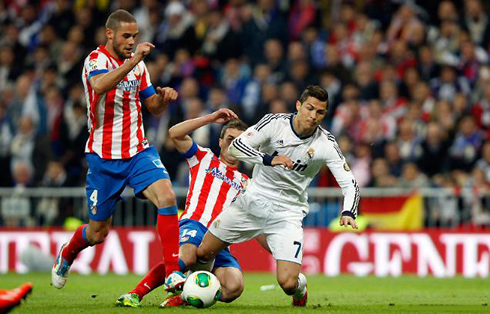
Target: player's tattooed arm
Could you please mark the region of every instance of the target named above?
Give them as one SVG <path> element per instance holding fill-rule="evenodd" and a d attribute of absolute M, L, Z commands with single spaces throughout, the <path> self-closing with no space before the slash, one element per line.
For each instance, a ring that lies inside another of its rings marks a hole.
<path fill-rule="evenodd" d="M 207 125 L 211 123 L 224 123 L 229 121 L 233 119 L 238 119 L 237 115 L 231 110 L 223 108 L 212 113 L 198 118 L 187 120 L 175 125 L 169 129 L 169 135 L 173 142 L 177 150 L 181 153 L 186 153 L 190 149 L 193 144 L 193 139 L 187 134 L 189 134 L 201 127 Z"/>

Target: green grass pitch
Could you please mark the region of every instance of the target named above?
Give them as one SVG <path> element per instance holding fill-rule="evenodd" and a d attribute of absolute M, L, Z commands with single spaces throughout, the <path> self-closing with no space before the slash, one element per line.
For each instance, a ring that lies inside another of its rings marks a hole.
<path fill-rule="evenodd" d="M 285 295 L 277 286 L 274 275 L 268 274 L 245 273 L 245 291 L 239 299 L 229 304 L 219 303 L 208 309 L 201 310 L 189 307 L 173 309 L 158 309 L 163 297 L 163 290 L 159 288 L 143 299 L 143 307 L 139 309 L 125 308 L 115 308 L 114 303 L 118 296 L 131 289 L 142 277 L 134 275 L 120 276 L 110 274 L 106 276 L 94 275 L 85 276 L 71 274 L 66 287 L 60 291 L 50 286 L 50 273 L 35 273 L 24 275 L 10 274 L 0 275 L 0 289 L 13 288 L 27 281 L 34 283 L 34 291 L 20 307 L 15 309 L 12 313 L 33 313 L 37 314 L 50 313 L 136 313 L 164 312 L 169 313 L 195 312 L 228 313 L 326 313 L 490 313 L 490 279 L 467 279 L 459 277 L 450 279 L 422 278 L 415 276 L 406 276 L 398 278 L 386 278 L 343 276 L 331 278 L 318 275 L 307 276 L 308 280 L 309 298 L 307 307 L 299 309 L 290 307 L 291 298 Z M 274 289 L 261 291 L 260 286 L 276 284 Z"/>

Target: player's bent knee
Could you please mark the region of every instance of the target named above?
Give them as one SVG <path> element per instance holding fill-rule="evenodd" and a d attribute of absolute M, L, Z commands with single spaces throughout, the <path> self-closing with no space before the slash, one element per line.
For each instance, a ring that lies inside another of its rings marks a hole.
<path fill-rule="evenodd" d="M 92 234 L 87 234 L 87 239 L 91 245 L 96 245 L 101 243 L 104 242 L 104 241 L 108 234 L 108 230 L 101 230 L 101 231 L 90 233 Z"/>
<path fill-rule="evenodd" d="M 243 287 L 239 289 L 236 289 L 232 290 L 224 289 L 222 290 L 222 294 L 221 301 L 227 303 L 229 303 L 235 300 L 240 297 L 243 291 Z"/>
<path fill-rule="evenodd" d="M 207 261 L 212 259 L 212 256 L 209 251 L 208 253 L 207 250 L 202 245 L 200 246 L 199 246 L 196 252 L 196 257 L 197 259 Z"/>
<path fill-rule="evenodd" d="M 277 280 L 279 284 L 285 293 L 289 295 L 294 293 L 296 289 L 297 283 L 297 278 L 295 278 L 292 276 L 278 276 Z"/>
<path fill-rule="evenodd" d="M 244 288 L 243 281 L 234 281 L 236 280 L 230 281 L 230 280 L 226 282 L 225 286 L 222 287 L 222 301 L 225 302 L 231 302 L 240 297 L 243 292 Z"/>
<path fill-rule="evenodd" d="M 176 198 L 175 193 L 171 190 L 164 194 L 166 195 L 158 195 L 156 201 L 157 202 L 156 206 L 159 208 L 163 208 L 177 204 L 176 203 Z"/>
<path fill-rule="evenodd" d="M 180 258 L 184 263 L 187 268 L 188 269 L 195 265 L 197 260 L 197 259 L 196 255 L 183 255 L 185 256 L 181 256 Z"/>
<path fill-rule="evenodd" d="M 103 243 L 109 232 L 109 227 L 103 226 L 101 227 L 95 227 L 90 228 L 90 227 L 86 229 L 86 235 L 87 239 L 91 246 L 92 245 L 96 245 L 98 244 Z"/>

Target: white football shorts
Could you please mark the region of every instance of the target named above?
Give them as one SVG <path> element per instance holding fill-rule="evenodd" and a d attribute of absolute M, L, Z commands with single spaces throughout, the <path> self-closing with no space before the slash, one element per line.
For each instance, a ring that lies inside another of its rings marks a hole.
<path fill-rule="evenodd" d="M 261 234 L 265 234 L 268 244 L 275 259 L 292 262 L 298 264 L 302 264 L 303 240 L 303 235 L 302 222 L 303 216 L 298 208 L 284 207 L 286 205 L 271 201 L 264 197 L 247 193 L 239 196 L 235 202 L 227 209 L 222 212 L 210 226 L 209 231 L 215 236 L 224 242 L 233 243 L 238 243 L 250 240 Z"/>

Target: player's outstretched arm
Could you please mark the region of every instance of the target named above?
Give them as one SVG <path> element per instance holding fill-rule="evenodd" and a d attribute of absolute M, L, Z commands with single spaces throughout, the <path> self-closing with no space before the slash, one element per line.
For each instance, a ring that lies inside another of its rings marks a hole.
<path fill-rule="evenodd" d="M 325 142 L 326 153 L 325 160 L 328 168 L 335 178 L 342 190 L 342 194 L 344 195 L 344 199 L 340 224 L 346 226 L 350 223 L 354 227 L 356 217 L 360 199 L 360 190 L 357 182 L 338 145 L 332 135 L 329 135 L 327 140 Z"/>
<path fill-rule="evenodd" d="M 124 78 L 139 62 L 143 60 L 145 56 L 149 54 L 154 47 L 154 45 L 147 42 L 138 44 L 135 53 L 131 59 L 130 59 L 117 69 L 113 71 L 102 74 L 92 76 L 89 81 L 91 86 L 98 95 L 103 94 L 117 86 Z"/>
<path fill-rule="evenodd" d="M 210 114 L 197 118 L 188 120 L 175 125 L 169 129 L 169 135 L 174 143 L 177 150 L 181 153 L 186 153 L 191 147 L 193 143 L 192 139 L 188 134 L 203 126 L 207 125 L 211 123 L 224 123 L 229 121 L 233 119 L 238 119 L 237 115 L 231 110 L 224 108 L 222 108 Z"/>
<path fill-rule="evenodd" d="M 162 87 L 156 87 L 156 94 L 153 95 L 145 99 L 144 102 L 145 105 L 150 112 L 155 115 L 158 115 L 165 111 L 169 103 L 177 99 L 178 95 L 177 91 L 172 88 L 168 87 L 160 88 Z"/>

